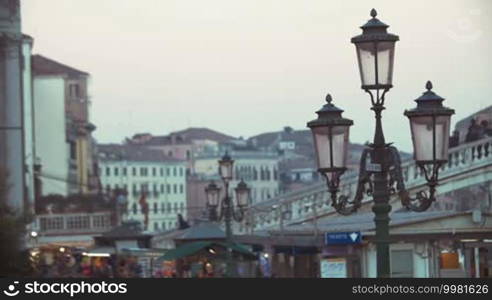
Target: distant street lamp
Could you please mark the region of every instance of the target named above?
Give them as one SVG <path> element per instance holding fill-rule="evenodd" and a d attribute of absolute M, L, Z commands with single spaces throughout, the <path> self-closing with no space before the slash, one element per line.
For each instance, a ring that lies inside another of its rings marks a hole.
<path fill-rule="evenodd" d="M 219 161 L 219 172 L 224 184 L 225 192 L 224 198 L 220 201 L 220 192 L 221 188 L 216 185 L 215 182 L 211 182 L 205 189 L 207 201 L 207 206 L 209 210 L 211 220 L 218 221 L 225 220 L 227 250 L 226 257 L 227 271 L 226 273 L 228 277 L 233 277 L 237 274 L 233 264 L 232 255 L 232 248 L 230 248 L 233 242 L 232 231 L 232 219 L 239 223 L 243 220 L 245 210 L 249 204 L 250 190 L 245 182 L 241 179 L 235 190 L 237 210 L 234 209 L 234 204 L 229 194 L 229 183 L 233 176 L 233 164 L 234 162 L 227 153 Z M 220 204 L 220 215 L 216 212 Z"/>
<path fill-rule="evenodd" d="M 399 40 L 398 36 L 386 32 L 388 26 L 376 18 L 376 10 L 371 11 L 372 19 L 362 26 L 363 33 L 351 39 L 355 43 L 363 91 L 369 93 L 376 120 L 374 140 L 363 152 L 361 157 L 358 184 L 355 197 L 351 202 L 346 195 L 338 195 L 340 179 L 346 168 L 349 129 L 353 121 L 342 117 L 342 110 L 333 105 L 331 95 L 326 96 L 327 103 L 317 113 L 319 117 L 306 125 L 312 130 L 319 172 L 326 178 L 328 189 L 331 195 L 332 205 L 339 214 L 348 215 L 354 212 L 360 207 L 364 194 L 372 195 L 374 200 L 373 211 L 375 215 L 377 258 L 377 277 L 390 277 L 389 229 L 390 195 L 398 191 L 402 204 L 407 208 L 414 211 L 426 211 L 435 199 L 435 188 L 438 183 L 439 168 L 447 161 L 450 118 L 454 111 L 441 105 L 444 99 L 434 93 L 429 80 L 426 85 L 427 91 L 416 100 L 417 107 L 404 113 L 409 118 L 416 163 L 425 175 L 429 192 L 418 192 L 415 198 L 411 198 L 405 188 L 401 167 L 399 152 L 396 148 L 385 142 L 381 120 L 386 92 L 393 87 L 392 82 L 395 42 Z"/>

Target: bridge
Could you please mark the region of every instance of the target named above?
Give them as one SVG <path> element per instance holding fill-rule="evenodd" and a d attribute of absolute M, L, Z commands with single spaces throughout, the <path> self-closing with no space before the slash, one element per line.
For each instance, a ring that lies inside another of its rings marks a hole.
<path fill-rule="evenodd" d="M 284 230 L 286 226 L 313 222 L 315 227 L 318 220 L 340 215 L 332 207 L 326 183 L 323 181 L 289 193 L 283 194 L 264 202 L 252 205 L 248 211 L 246 221 L 235 227 L 236 234 L 254 234 L 255 231 Z M 492 185 L 492 136 L 477 141 L 463 144 L 449 149 L 448 163 L 441 168 L 437 190 L 437 200 L 429 210 L 440 208 L 439 198 L 447 194 L 470 187 L 479 185 L 488 194 L 485 205 L 476 208 L 483 212 L 492 210 L 490 197 Z M 412 196 L 426 188 L 426 181 L 424 175 L 414 161 L 410 159 L 402 163 L 402 171 L 406 188 Z M 357 188 L 358 172 L 354 170 L 345 174 L 341 180 L 339 193 L 353 197 Z M 371 212 L 372 197 L 365 195 L 359 212 Z M 392 194 L 390 201 L 393 212 L 403 208 L 397 194 Z M 448 206 L 443 209 L 450 209 Z"/>

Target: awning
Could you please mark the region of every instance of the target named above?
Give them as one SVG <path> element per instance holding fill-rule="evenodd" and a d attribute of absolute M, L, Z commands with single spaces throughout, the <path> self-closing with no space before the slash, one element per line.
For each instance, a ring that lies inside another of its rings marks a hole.
<path fill-rule="evenodd" d="M 221 242 L 203 241 L 193 242 L 184 244 L 174 249 L 169 250 L 166 254 L 160 257 L 159 260 L 174 260 L 196 254 L 204 248 L 216 245 L 220 246 L 224 248 L 231 248 L 235 252 L 240 253 L 247 256 L 251 258 L 256 258 L 256 254 L 247 249 L 245 245 L 235 243 L 229 244 L 230 246 L 226 243 Z"/>

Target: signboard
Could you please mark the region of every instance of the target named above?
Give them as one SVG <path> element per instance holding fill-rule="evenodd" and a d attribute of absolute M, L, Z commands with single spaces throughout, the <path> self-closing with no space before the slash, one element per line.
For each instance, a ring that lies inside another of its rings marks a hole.
<path fill-rule="evenodd" d="M 322 259 L 320 263 L 321 264 L 320 269 L 320 277 L 323 278 L 347 278 L 347 274 L 346 259 L 344 258 L 330 258 L 328 259 Z"/>
<path fill-rule="evenodd" d="M 365 167 L 366 171 L 371 172 L 381 172 L 381 164 L 373 164 L 375 163 L 366 162 L 366 166 Z"/>
<path fill-rule="evenodd" d="M 360 244 L 361 242 L 361 232 L 359 231 L 355 231 L 351 232 L 340 232 L 326 233 L 325 238 L 325 244 L 328 245 L 337 245 L 356 244 Z"/>

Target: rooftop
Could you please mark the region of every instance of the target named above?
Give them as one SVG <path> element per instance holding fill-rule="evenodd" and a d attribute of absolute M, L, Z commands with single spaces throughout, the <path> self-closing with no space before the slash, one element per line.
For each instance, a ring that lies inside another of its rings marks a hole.
<path fill-rule="evenodd" d="M 32 70 L 34 75 L 67 75 L 71 77 L 85 76 L 89 76 L 89 73 L 79 70 L 56 61 L 41 55 L 37 54 L 32 56 Z"/>
<path fill-rule="evenodd" d="M 236 138 L 208 128 L 202 127 L 192 127 L 179 131 L 171 132 L 169 135 L 153 136 L 149 134 L 143 133 L 136 134 L 130 139 L 130 143 L 136 144 L 155 145 L 163 145 L 186 144 L 190 144 L 194 141 L 203 140 L 209 140 L 214 141 L 218 143 L 222 143 Z"/>
<path fill-rule="evenodd" d="M 145 147 L 137 145 L 104 144 L 100 144 L 97 146 L 98 150 L 98 155 L 101 160 L 112 161 L 118 161 L 125 160 L 129 161 L 150 162 L 184 162 L 182 160 L 172 157 L 165 155 L 162 151 L 149 149 Z"/>

